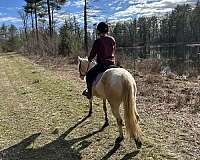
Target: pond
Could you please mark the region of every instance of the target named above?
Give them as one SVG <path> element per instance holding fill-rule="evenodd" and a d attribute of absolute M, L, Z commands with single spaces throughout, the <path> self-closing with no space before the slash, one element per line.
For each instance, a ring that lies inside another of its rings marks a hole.
<path fill-rule="evenodd" d="M 167 45 L 148 46 L 128 47 L 124 48 L 120 47 L 117 49 L 117 53 L 120 54 L 125 54 L 129 58 L 134 61 L 142 60 L 150 58 L 159 59 L 161 62 L 161 68 L 166 68 L 166 67 L 170 68 L 170 71 L 178 75 L 195 73 L 198 74 L 200 73 L 200 44 L 180 44 L 182 45 L 174 44 L 165 44 Z"/>

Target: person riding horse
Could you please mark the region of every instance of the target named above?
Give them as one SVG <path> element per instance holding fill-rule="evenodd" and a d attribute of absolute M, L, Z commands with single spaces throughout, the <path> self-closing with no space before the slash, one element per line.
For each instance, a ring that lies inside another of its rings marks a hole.
<path fill-rule="evenodd" d="M 86 96 L 89 99 L 91 99 L 92 95 L 92 84 L 95 79 L 99 73 L 105 72 L 111 65 L 115 65 L 115 56 L 116 44 L 115 39 L 111 36 L 108 35 L 108 26 L 105 22 L 100 22 L 97 26 L 97 30 L 99 36 L 101 36 L 97 39 L 95 41 L 92 48 L 89 56 L 88 59 L 91 62 L 97 55 L 97 64 L 87 72 L 86 77 L 87 89 L 83 91 L 82 95 Z"/>
<path fill-rule="evenodd" d="M 81 80 L 86 76 L 87 88 L 89 88 L 82 93 L 89 99 L 89 104 L 90 108 L 88 116 L 91 116 L 92 112 L 92 97 L 95 96 L 99 98 L 103 99 L 103 108 L 105 116 L 105 122 L 102 128 L 108 127 L 108 118 L 107 114 L 106 101 L 110 104 L 111 110 L 117 122 L 119 131 L 119 136 L 115 139 L 115 144 L 121 143 L 124 138 L 123 133 L 123 121 L 120 112 L 120 106 L 123 106 L 124 110 L 124 120 L 127 132 L 130 138 L 135 140 L 135 144 L 139 150 L 142 146 L 141 136 L 142 134 L 139 124 L 139 115 L 137 111 L 136 104 L 136 100 L 137 88 L 136 83 L 133 76 L 125 69 L 119 66 L 115 66 L 115 57 L 116 43 L 114 38 L 108 35 L 108 26 L 105 22 L 100 22 L 97 27 L 97 31 L 99 32 L 100 38 L 96 39 L 93 45 L 92 49 L 88 58 L 82 58 L 78 56 L 78 66 Z M 102 76 L 98 82 L 93 86 L 93 82 L 96 78 L 98 74 L 103 72 Z M 97 63 L 92 61 L 97 55 Z"/>

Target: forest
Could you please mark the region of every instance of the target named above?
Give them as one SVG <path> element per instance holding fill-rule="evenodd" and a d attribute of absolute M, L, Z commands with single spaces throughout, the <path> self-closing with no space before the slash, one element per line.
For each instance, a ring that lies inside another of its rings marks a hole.
<path fill-rule="evenodd" d="M 84 53 L 86 48 L 91 47 L 92 43 L 96 37 L 95 24 L 93 29 L 87 30 L 87 19 L 84 26 L 78 22 L 75 16 L 71 16 L 65 19 L 64 23 L 58 26 L 56 20 L 54 20 L 54 14 L 64 6 L 66 0 L 25 0 L 26 4 L 19 12 L 22 22 L 20 29 L 13 25 L 8 26 L 4 24 L 0 27 L 0 32 L 1 50 L 6 51 L 19 51 L 42 55 L 60 55 L 67 56 L 75 54 Z M 182 44 L 199 43 L 200 39 L 200 3 L 199 0 L 194 8 L 190 4 L 178 5 L 170 12 L 164 15 L 148 17 L 141 16 L 141 17 L 126 21 L 119 21 L 115 23 L 111 23 L 108 21 L 110 28 L 110 34 L 115 37 L 118 47 L 129 47 L 153 45 L 172 44 Z M 84 16 L 88 17 L 86 11 Z M 86 55 L 88 54 L 88 50 L 86 50 Z M 90 9 L 85 7 L 85 10 Z"/>

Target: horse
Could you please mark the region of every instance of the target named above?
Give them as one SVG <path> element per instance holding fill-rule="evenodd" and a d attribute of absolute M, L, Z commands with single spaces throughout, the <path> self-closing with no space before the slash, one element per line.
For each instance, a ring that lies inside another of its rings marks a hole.
<path fill-rule="evenodd" d="M 135 140 L 136 145 L 138 149 L 141 148 L 142 144 L 141 139 L 141 130 L 138 122 L 139 120 L 139 115 L 136 108 L 136 91 L 137 93 L 136 83 L 132 75 L 126 69 L 122 68 L 111 68 L 102 73 L 101 72 L 102 76 L 98 81 L 99 82 L 93 83 L 92 92 L 92 97 L 89 101 L 90 110 L 88 115 L 91 116 L 92 112 L 92 102 L 93 96 L 95 96 L 101 99 L 103 99 L 103 107 L 105 118 L 105 122 L 104 127 L 105 127 L 109 125 L 108 121 L 106 103 L 106 99 L 111 106 L 111 110 L 117 122 L 119 131 L 119 135 L 115 142 L 119 143 L 124 139 L 122 125 L 123 127 L 123 122 L 120 113 L 120 107 L 123 103 L 124 111 L 124 117 L 126 129 L 130 138 Z M 80 77 L 83 80 L 89 70 L 96 65 L 96 61 L 89 62 L 87 58 L 82 58 L 78 56 L 78 66 Z"/>

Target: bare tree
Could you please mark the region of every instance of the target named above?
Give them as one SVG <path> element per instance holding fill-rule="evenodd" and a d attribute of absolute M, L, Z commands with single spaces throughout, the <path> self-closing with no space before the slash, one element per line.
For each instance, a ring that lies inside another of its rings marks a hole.
<path fill-rule="evenodd" d="M 84 0 L 84 37 L 85 49 L 85 53 L 87 56 L 88 52 L 88 40 L 87 25 L 87 0 Z"/>
<path fill-rule="evenodd" d="M 23 10 L 21 10 L 17 13 L 19 13 L 21 20 L 22 18 L 24 32 L 25 33 L 25 37 L 27 40 L 27 27 L 28 17 L 28 13 Z"/>

